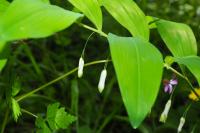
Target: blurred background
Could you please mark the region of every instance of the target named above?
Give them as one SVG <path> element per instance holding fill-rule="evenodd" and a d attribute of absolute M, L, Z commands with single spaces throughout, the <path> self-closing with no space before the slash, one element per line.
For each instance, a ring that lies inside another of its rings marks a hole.
<path fill-rule="evenodd" d="M 79 120 L 72 124 L 67 131 L 59 131 L 62 133 L 135 133 L 176 133 L 180 118 L 191 101 L 188 97 L 190 91 L 186 83 L 180 79 L 173 96 L 173 102 L 166 125 L 159 123 L 159 118 L 169 97 L 163 90 L 163 84 L 161 84 L 160 91 L 156 102 L 151 112 L 140 127 L 136 130 L 133 129 L 128 121 L 127 115 L 122 100 L 112 63 L 108 63 L 108 77 L 106 81 L 106 86 L 102 94 L 99 93 L 97 87 L 100 74 L 105 64 L 100 64 L 88 67 L 84 69 L 84 78 L 78 79 L 76 73 L 63 80 L 62 80 L 20 103 L 21 107 L 30 111 L 35 114 L 44 114 L 48 105 L 57 101 L 61 103 L 62 106 L 66 107 L 67 111 L 77 116 Z M 71 27 L 48 38 L 35 40 L 24 40 L 24 42 L 14 42 L 12 46 L 12 55 L 6 68 L 0 76 L 0 118 L 3 118 L 6 105 L 2 104 L 5 97 L 6 88 L 8 89 L 12 78 L 18 76 L 22 82 L 22 86 L 21 94 L 28 92 L 47 82 L 60 76 L 76 67 L 85 43 L 87 39 L 92 32 L 80 27 L 75 23 Z M 200 30 L 200 0 L 135 0 L 140 8 L 148 15 L 169 20 L 188 24 L 193 30 L 197 40 L 199 50 Z M 102 37 L 95 33 L 89 41 L 85 53 L 85 62 L 89 62 L 97 60 L 106 59 L 109 55 L 109 46 L 106 38 Z M 19 119 L 17 124 L 10 119 L 5 132 L 8 133 L 31 133 L 35 132 L 35 118 L 24 114 Z M 200 104 L 197 102 L 192 105 L 187 116 L 185 125 L 183 129 L 183 133 L 191 133 L 196 126 L 194 133 L 200 133 Z M 103 31 L 107 33 L 110 32 L 123 36 L 130 36 L 127 30 L 120 25 L 102 7 L 104 23 L 103 26 Z M 171 54 L 161 39 L 156 29 L 151 30 L 151 41 L 165 56 Z M 77 11 L 67 0 L 51 0 L 51 3 L 62 7 L 66 9 Z M 173 74 L 169 72 L 165 72 L 162 79 L 170 79 Z M 85 17 L 81 22 L 94 27 L 92 23 Z M 193 84 L 196 86 L 198 85 L 193 76 L 188 73 Z M 175 63 L 174 67 L 179 70 Z"/>

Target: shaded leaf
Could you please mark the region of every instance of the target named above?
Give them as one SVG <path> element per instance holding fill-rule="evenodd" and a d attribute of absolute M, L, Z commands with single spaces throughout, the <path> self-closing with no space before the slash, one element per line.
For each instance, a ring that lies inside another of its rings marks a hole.
<path fill-rule="evenodd" d="M 39 115 L 36 119 L 36 120 L 35 124 L 38 129 L 37 128 L 37 133 L 52 133 L 48 126 L 47 125 L 45 121 L 42 117 L 42 116 Z"/>
<path fill-rule="evenodd" d="M 54 33 L 64 29 L 71 25 L 77 19 L 83 15 L 80 14 L 65 10 L 57 6 L 47 4 L 40 0 L 14 0 L 3 15 L 1 20 L 0 23 L 0 40 L 7 41 L 30 38 L 37 38 L 46 37 L 51 35 Z"/>
<path fill-rule="evenodd" d="M 153 45 L 146 41 L 140 38 L 124 37 L 120 37 L 109 33 L 108 37 L 111 53 L 112 59 L 117 76 L 123 101 L 129 116 L 130 121 L 133 127 L 136 128 L 139 126 L 146 116 L 150 111 L 156 99 L 158 92 L 162 76 L 163 66 L 162 55 Z"/>
<path fill-rule="evenodd" d="M 102 14 L 99 2 L 97 1 L 99 0 L 70 0 L 68 1 L 72 4 L 78 9 L 86 15 L 93 23 L 97 28 L 99 30 L 103 29 L 102 28 Z"/>
<path fill-rule="evenodd" d="M 196 78 L 200 86 L 200 57 L 196 56 L 188 56 L 186 57 L 180 57 L 174 58 L 174 61 L 182 65 L 185 65 L 191 72 Z"/>
<path fill-rule="evenodd" d="M 19 77 L 17 77 L 17 79 L 16 77 L 12 86 L 12 96 L 14 97 L 15 96 L 20 92 L 21 88 L 21 83 L 19 79 Z"/>
<path fill-rule="evenodd" d="M 56 104 L 49 105 L 47 111 L 47 122 L 48 122 L 51 129 L 54 130 L 60 129 L 64 129 L 68 128 L 69 125 L 76 120 L 76 117 L 75 117 L 71 115 L 66 112 L 65 113 L 65 108 L 59 108 L 59 103 L 54 103 Z"/>
<path fill-rule="evenodd" d="M 66 112 L 65 113 L 65 108 L 60 108 L 56 113 L 55 122 L 58 127 L 58 128 L 65 129 L 76 120 L 76 117 L 75 117 L 71 115 Z"/>
<path fill-rule="evenodd" d="M 7 62 L 7 59 L 1 59 L 0 62 L 0 73 L 5 66 Z"/>
<path fill-rule="evenodd" d="M 160 34 L 165 43 L 169 49 L 175 57 L 182 57 L 192 55 L 197 55 L 197 45 L 195 37 L 191 29 L 188 25 L 180 23 L 178 23 L 170 21 L 162 20 L 160 20 L 156 22 L 157 27 Z"/>
<path fill-rule="evenodd" d="M 144 14 L 141 9 L 137 6 L 135 2 L 131 0 L 103 0 L 103 5 L 112 16 L 133 35 L 133 36 L 142 37 L 146 40 L 150 39 L 149 38 L 149 29 L 148 24 L 146 20 L 146 18 Z"/>
<path fill-rule="evenodd" d="M 57 127 L 55 123 L 55 121 L 56 113 L 60 105 L 59 103 L 54 103 L 56 104 L 52 104 L 48 106 L 47 111 L 47 120 L 50 127 L 50 128 L 54 130 L 58 128 Z"/>

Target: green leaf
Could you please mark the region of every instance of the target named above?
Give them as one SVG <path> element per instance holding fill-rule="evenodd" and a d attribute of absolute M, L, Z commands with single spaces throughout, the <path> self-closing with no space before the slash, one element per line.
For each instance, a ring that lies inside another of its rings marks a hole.
<path fill-rule="evenodd" d="M 0 62 L 0 73 L 5 66 L 7 62 L 7 59 L 1 59 Z"/>
<path fill-rule="evenodd" d="M 158 92 L 162 76 L 163 68 L 162 54 L 151 44 L 143 39 L 136 37 L 120 37 L 109 33 L 108 37 L 111 53 L 112 59 L 117 76 L 123 101 L 129 116 L 130 121 L 133 127 L 136 128 L 139 126 L 146 116 L 150 111 L 156 99 Z"/>
<path fill-rule="evenodd" d="M 48 0 L 40 0 L 46 3 L 50 4 L 50 1 Z"/>
<path fill-rule="evenodd" d="M 149 38 L 149 29 L 147 21 L 145 16 L 141 9 L 139 8 L 133 0 L 103 0 L 103 5 L 112 16 L 123 26 L 134 36 L 139 37 L 137 36 L 142 37 L 146 40 L 150 39 Z"/>
<path fill-rule="evenodd" d="M 76 120 L 76 117 L 75 117 L 71 115 L 66 112 L 65 113 L 65 108 L 59 108 L 59 103 L 54 103 L 56 104 L 49 105 L 47 111 L 47 120 L 51 129 L 54 130 L 60 129 L 64 129 L 68 128 L 69 125 Z"/>
<path fill-rule="evenodd" d="M 6 43 L 2 41 L 0 41 L 0 73 L 5 66 L 7 62 L 7 59 L 6 59 L 10 54 L 10 45 L 6 45 Z"/>
<path fill-rule="evenodd" d="M 65 10 L 57 6 L 51 5 L 44 2 L 40 0 L 14 0 L 3 15 L 0 22 L 0 40 L 7 41 L 30 38 L 37 38 L 46 37 L 51 35 L 54 33 L 64 29 L 68 27 L 75 21 L 80 17 L 83 16 L 80 14 Z"/>
<path fill-rule="evenodd" d="M 13 98 L 11 98 L 12 108 L 14 120 L 17 121 L 19 116 L 21 115 L 21 110 L 19 105 L 17 101 Z"/>
<path fill-rule="evenodd" d="M 196 56 L 188 56 L 186 57 L 178 57 L 174 58 L 175 62 L 176 62 L 182 65 L 185 65 L 191 72 L 196 78 L 200 86 L 200 57 Z"/>
<path fill-rule="evenodd" d="M 38 115 L 38 118 L 37 116 L 35 124 L 38 129 L 37 128 L 37 133 L 52 133 L 48 126 L 47 125 L 45 121 L 42 117 L 43 116 Z"/>
<path fill-rule="evenodd" d="M 158 20 L 151 16 L 146 16 L 146 19 L 148 23 L 149 27 L 149 29 L 153 29 L 157 28 L 156 23 L 154 23 Z"/>
<path fill-rule="evenodd" d="M 57 124 L 58 128 L 65 129 L 73 122 L 76 120 L 76 117 L 75 117 L 71 115 L 66 112 L 65 113 L 65 108 L 61 108 L 56 112 L 55 123 Z"/>
<path fill-rule="evenodd" d="M 72 4 L 78 9 L 86 15 L 93 23 L 97 28 L 99 30 L 103 29 L 102 28 L 102 14 L 99 2 L 97 1 L 99 0 L 70 0 L 68 1 Z"/>
<path fill-rule="evenodd" d="M 9 5 L 9 2 L 5 0 L 0 0 L 0 16 L 5 12 Z"/>
<path fill-rule="evenodd" d="M 17 77 L 17 79 L 16 77 L 12 86 L 12 96 L 14 97 L 15 96 L 20 92 L 21 88 L 21 83 L 19 77 Z"/>
<path fill-rule="evenodd" d="M 57 127 L 55 123 L 55 121 L 56 113 L 58 109 L 60 104 L 58 103 L 54 103 L 56 104 L 52 104 L 48 106 L 47 111 L 47 120 L 49 124 L 50 128 L 54 130 L 58 128 Z"/>
<path fill-rule="evenodd" d="M 175 57 L 181 57 L 193 55 L 197 55 L 197 45 L 195 37 L 191 29 L 188 25 L 180 23 L 173 22 L 164 20 L 160 20 L 156 22 L 157 27 L 160 34 L 162 38 L 166 44 L 169 49 Z"/>

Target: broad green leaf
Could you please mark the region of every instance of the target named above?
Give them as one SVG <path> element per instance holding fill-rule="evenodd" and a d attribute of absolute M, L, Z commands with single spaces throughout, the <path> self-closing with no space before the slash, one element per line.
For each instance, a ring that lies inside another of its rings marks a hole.
<path fill-rule="evenodd" d="M 195 37 L 191 29 L 188 25 L 180 23 L 173 22 L 164 20 L 160 20 L 156 22 L 157 27 L 160 34 L 165 43 L 169 49 L 175 57 L 181 57 L 193 55 L 197 55 L 197 45 Z"/>
<path fill-rule="evenodd" d="M 65 108 L 59 108 L 59 103 L 54 103 L 56 104 L 49 105 L 47 111 L 47 120 L 51 129 L 53 130 L 62 129 L 66 129 L 70 124 L 76 120 L 76 117 L 75 117 L 71 115 L 66 112 L 65 113 Z"/>
<path fill-rule="evenodd" d="M 48 0 L 40 0 L 46 3 L 50 4 L 50 1 Z"/>
<path fill-rule="evenodd" d="M 20 39 L 33 38 L 37 38 L 46 37 L 51 35 L 54 33 L 64 29 L 71 25 L 77 19 L 83 15 L 80 14 L 65 10 L 57 6 L 51 5 L 44 2 L 40 0 L 14 0 L 3 15 L 1 20 L 0 23 L 0 40 L 6 41 L 10 41 Z"/>
<path fill-rule="evenodd" d="M 146 40 L 150 39 L 149 38 L 149 29 L 148 24 L 146 20 L 146 18 L 143 12 L 142 11 L 136 4 L 133 0 L 101 0 L 103 1 L 103 5 L 112 16 L 123 26 L 135 37 L 142 37 Z"/>
<path fill-rule="evenodd" d="M 9 5 L 9 2 L 6 0 L 0 0 L 0 16 L 5 12 Z"/>
<path fill-rule="evenodd" d="M 17 101 L 13 98 L 11 98 L 12 108 L 14 120 L 17 121 L 19 116 L 21 115 L 21 110 L 19 105 Z"/>
<path fill-rule="evenodd" d="M 130 121 L 133 127 L 136 128 L 139 126 L 146 116 L 150 111 L 156 99 L 158 92 L 162 76 L 163 66 L 162 56 L 160 52 L 151 44 L 143 39 L 138 37 L 120 37 L 109 33 L 108 37 L 111 53 L 112 59 L 117 76 L 123 101 L 129 116 Z"/>
<path fill-rule="evenodd" d="M 185 65 L 191 72 L 196 78 L 200 86 L 200 57 L 196 56 L 188 56 L 186 57 L 178 57 L 173 59 L 178 63 L 182 65 Z"/>
<path fill-rule="evenodd" d="M 98 0 L 70 0 L 68 1 L 72 4 L 78 9 L 86 15 L 93 23 L 97 28 L 99 30 L 103 29 L 102 28 L 102 12 L 100 7 L 100 3 L 99 5 Z"/>

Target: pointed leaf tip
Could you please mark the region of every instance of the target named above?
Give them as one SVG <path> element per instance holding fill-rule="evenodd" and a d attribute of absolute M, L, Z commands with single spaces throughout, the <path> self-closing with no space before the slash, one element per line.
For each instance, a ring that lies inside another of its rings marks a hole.
<path fill-rule="evenodd" d="M 163 68 L 163 61 L 161 53 L 151 44 L 143 39 L 138 37 L 120 37 L 109 33 L 108 38 L 111 52 L 112 62 L 113 60 L 115 70 L 119 84 L 121 95 L 127 111 L 131 125 L 135 128 L 137 128 L 145 118 L 150 111 L 156 99 L 160 85 L 162 76 Z M 153 79 L 152 77 L 153 74 Z"/>

